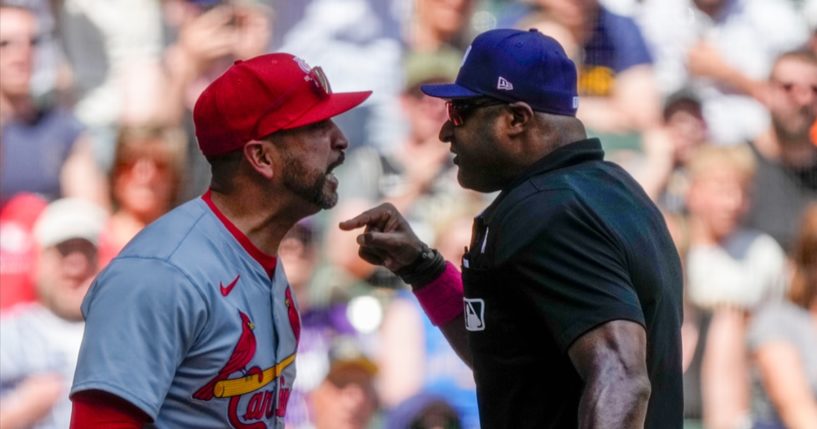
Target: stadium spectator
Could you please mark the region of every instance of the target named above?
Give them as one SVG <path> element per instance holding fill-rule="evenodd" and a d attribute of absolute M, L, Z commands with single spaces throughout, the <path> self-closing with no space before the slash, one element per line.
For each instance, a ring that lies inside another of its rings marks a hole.
<path fill-rule="evenodd" d="M 100 266 L 104 267 L 142 228 L 168 211 L 179 203 L 186 162 L 186 136 L 180 128 L 146 125 L 144 126 L 124 126 L 120 130 L 109 182 L 114 210 L 101 236 L 99 250 Z"/>
<path fill-rule="evenodd" d="M 687 207 L 690 215 L 691 245 L 686 259 L 687 293 L 692 303 L 700 308 L 711 309 L 723 305 L 751 310 L 766 300 L 782 296 L 785 274 L 785 256 L 779 245 L 767 234 L 742 227 L 740 223 L 747 210 L 749 202 L 749 187 L 755 167 L 749 148 L 741 145 L 731 146 L 706 145 L 698 149 L 688 163 L 690 182 L 687 198 Z"/>
<path fill-rule="evenodd" d="M 762 83 L 769 71 L 776 56 L 805 42 L 807 35 L 805 22 L 789 1 L 745 0 L 644 0 L 639 17 L 639 22 L 653 54 L 658 85 L 666 96 L 686 87 L 692 87 L 701 99 L 704 117 L 710 125 L 713 141 L 722 144 L 741 142 L 756 137 L 768 124 L 768 115 L 762 105 L 752 97 L 762 97 Z"/>
<path fill-rule="evenodd" d="M 49 1 L 54 7 L 54 13 L 58 20 L 57 28 L 65 58 L 69 65 L 72 79 L 72 95 L 75 100 L 74 111 L 79 120 L 87 127 L 89 139 L 92 143 L 96 161 L 103 170 L 108 171 L 113 157 L 117 129 L 123 117 L 134 115 L 134 103 L 153 105 L 159 105 L 168 101 L 167 94 L 155 87 L 159 73 L 163 35 L 160 7 L 162 2 L 147 0 L 105 2 L 101 3 L 78 0 L 65 0 L 60 2 Z"/>
<path fill-rule="evenodd" d="M 817 427 L 817 203 L 812 203 L 805 212 L 792 254 L 793 274 L 787 301 L 770 305 L 760 310 L 750 326 L 748 338 L 755 366 L 752 411 L 755 429 L 803 429 Z"/>
<path fill-rule="evenodd" d="M 754 141 L 752 146 L 758 167 L 753 184 L 753 201 L 746 220 L 748 226 L 766 232 L 777 240 L 784 249 L 790 249 L 795 237 L 797 220 L 808 203 L 817 200 L 817 141 L 809 134 L 817 120 L 817 54 L 807 50 L 800 50 L 783 53 L 776 60 L 768 81 L 767 104 L 772 120 L 771 126 Z"/>
<path fill-rule="evenodd" d="M 377 367 L 359 346 L 354 338 L 339 337 L 333 340 L 329 353 L 329 365 L 328 370 L 322 381 L 309 395 L 310 407 L 315 429 L 366 429 L 378 411 L 378 398 L 374 386 L 374 377 L 377 372 Z"/>
<path fill-rule="evenodd" d="M 477 3 L 473 0 L 413 0 L 413 9 L 409 15 L 409 23 L 406 28 L 404 37 L 407 43 L 409 51 L 418 52 L 432 52 L 451 47 L 463 50 L 468 44 L 472 35 L 468 32 L 470 19 Z"/>
<path fill-rule="evenodd" d="M 72 380 L 84 328 L 79 307 L 97 271 L 97 241 L 107 215 L 104 209 L 82 199 L 60 199 L 48 205 L 35 223 L 34 236 L 39 251 L 35 271 L 38 302 L 18 307 L 3 316 L 0 331 L 0 427 L 11 429 L 18 428 L 67 428 L 70 420 L 71 405 L 66 392 Z"/>
<path fill-rule="evenodd" d="M 688 183 L 685 165 L 694 151 L 708 141 L 708 126 L 702 114 L 700 101 L 692 94 L 684 90 L 666 99 L 663 110 L 661 125 L 645 133 L 642 138 L 643 154 L 634 162 L 625 159 L 619 162 L 631 171 L 650 197 L 661 207 L 673 213 L 683 213 L 685 204 L 684 197 Z M 612 157 L 622 158 L 621 150 Z M 628 166 L 635 163 L 633 167 Z"/>
<path fill-rule="evenodd" d="M 689 212 L 690 244 L 686 257 L 687 299 L 700 314 L 698 347 L 701 347 L 700 366 L 700 411 L 706 428 L 733 428 L 745 421 L 749 410 L 749 381 L 745 342 L 747 320 L 758 305 L 782 297 L 784 283 L 785 263 L 783 251 L 771 237 L 761 232 L 740 227 L 740 222 L 748 205 L 748 189 L 754 169 L 754 164 L 750 150 L 742 145 L 721 146 L 707 145 L 699 148 L 692 156 L 687 166 L 690 183 L 686 199 Z"/>
<path fill-rule="evenodd" d="M 420 393 L 404 400 L 388 413 L 384 424 L 385 429 L 459 429 L 464 427 L 459 416 L 448 399 L 442 396 L 424 393 Z"/>
<path fill-rule="evenodd" d="M 103 205 L 108 205 L 103 176 L 95 164 L 89 141 L 82 134 L 82 127 L 69 111 L 52 104 L 39 104 L 31 95 L 31 81 L 34 68 L 35 51 L 41 36 L 38 30 L 37 17 L 32 10 L 4 1 L 0 3 L 0 136 L 3 154 L 0 158 L 0 206 L 19 192 L 38 193 L 50 201 L 62 196 L 83 197 Z"/>

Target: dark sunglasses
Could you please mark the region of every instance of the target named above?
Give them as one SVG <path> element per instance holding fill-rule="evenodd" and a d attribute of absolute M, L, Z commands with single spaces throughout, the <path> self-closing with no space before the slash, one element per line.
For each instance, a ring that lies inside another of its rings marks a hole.
<path fill-rule="evenodd" d="M 474 100 L 448 100 L 446 103 L 448 117 L 454 126 L 460 126 L 464 124 L 464 122 L 468 115 L 477 109 L 490 106 L 506 104 L 508 102 L 492 98 L 482 98 Z"/>

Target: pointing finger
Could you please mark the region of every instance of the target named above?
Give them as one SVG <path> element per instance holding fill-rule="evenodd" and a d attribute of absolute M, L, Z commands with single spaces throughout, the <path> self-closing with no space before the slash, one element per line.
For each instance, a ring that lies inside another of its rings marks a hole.
<path fill-rule="evenodd" d="M 370 214 L 367 212 L 365 212 L 351 219 L 346 220 L 339 223 L 339 227 L 341 230 L 350 231 L 364 226 L 368 226 L 374 223 L 371 218 Z"/>
<path fill-rule="evenodd" d="M 370 226 L 382 230 L 385 223 L 389 221 L 391 214 L 387 206 L 382 205 L 366 211 L 351 219 L 346 220 L 339 223 L 340 229 L 348 231 L 365 226 Z"/>

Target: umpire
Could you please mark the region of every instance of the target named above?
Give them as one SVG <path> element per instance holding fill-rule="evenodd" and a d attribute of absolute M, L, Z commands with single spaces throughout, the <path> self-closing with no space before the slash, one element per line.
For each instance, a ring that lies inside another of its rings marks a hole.
<path fill-rule="evenodd" d="M 660 212 L 639 186 L 622 168 L 605 160 L 599 139 L 589 138 L 577 117 L 576 68 L 557 41 L 537 31 L 497 29 L 480 34 L 468 49 L 455 83 L 422 86 L 426 94 L 448 100 L 448 120 L 443 124 L 439 139 L 450 144 L 461 186 L 481 192 L 501 191 L 493 203 L 475 219 L 471 244 L 462 261 L 462 273 L 417 238 L 402 216 L 387 203 L 339 224 L 342 229 L 367 228 L 358 238 L 360 255 L 369 262 L 386 266 L 410 285 L 433 323 L 442 329 L 452 346 L 475 371 L 482 428 L 681 428 L 682 420 L 681 341 L 682 271 L 680 261 Z"/>

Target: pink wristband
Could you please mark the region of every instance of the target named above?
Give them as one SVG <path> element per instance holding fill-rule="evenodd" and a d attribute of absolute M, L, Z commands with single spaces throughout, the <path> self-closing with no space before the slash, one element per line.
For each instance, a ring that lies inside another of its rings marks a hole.
<path fill-rule="evenodd" d="M 458 317 L 464 311 L 463 302 L 464 295 L 461 274 L 454 265 L 447 261 L 445 269 L 441 275 L 431 282 L 414 292 L 420 304 L 431 321 L 433 325 L 438 326 L 444 325 Z"/>

